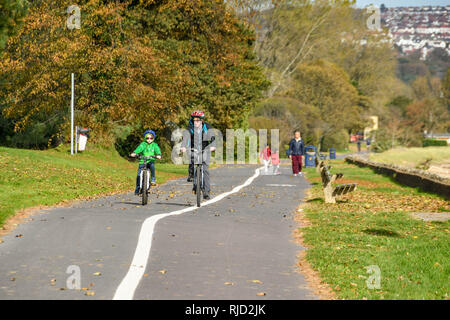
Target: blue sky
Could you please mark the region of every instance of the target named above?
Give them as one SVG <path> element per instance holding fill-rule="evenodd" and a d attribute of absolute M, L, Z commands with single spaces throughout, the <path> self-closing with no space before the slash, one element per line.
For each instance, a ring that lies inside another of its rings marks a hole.
<path fill-rule="evenodd" d="M 379 6 L 383 3 L 384 3 L 386 7 L 412 6 L 438 5 L 442 6 L 449 5 L 450 5 L 450 0 L 357 0 L 357 7 L 365 7 L 370 4 L 373 4 Z"/>

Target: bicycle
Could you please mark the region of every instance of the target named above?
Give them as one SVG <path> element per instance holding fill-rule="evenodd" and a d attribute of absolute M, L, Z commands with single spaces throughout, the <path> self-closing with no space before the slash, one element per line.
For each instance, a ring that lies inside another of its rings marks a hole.
<path fill-rule="evenodd" d="M 207 145 L 203 150 L 199 150 L 194 148 L 190 148 L 191 152 L 190 156 L 191 162 L 194 166 L 193 172 L 194 176 L 192 180 L 193 182 L 193 191 L 196 196 L 197 203 L 197 207 L 201 207 L 201 201 L 202 191 L 205 197 L 205 182 L 203 164 L 203 152 L 207 152 L 205 151 L 210 149 L 208 149 L 209 145 Z M 186 148 L 182 148 L 182 153 L 186 152 Z M 214 137 L 212 137 L 210 144 L 214 141 Z M 216 150 L 214 149 L 211 148 L 211 152 L 212 151 Z M 204 199 L 209 199 L 209 196 Z"/>
<path fill-rule="evenodd" d="M 193 186 L 193 190 L 196 195 L 197 207 L 201 207 L 201 194 L 204 189 L 204 185 L 203 164 L 202 166 L 203 160 L 203 155 L 201 151 L 200 153 L 197 149 L 191 148 L 191 159 L 194 165 L 194 173 Z"/>
<path fill-rule="evenodd" d="M 150 180 L 151 174 L 149 164 L 151 162 L 146 162 L 153 159 L 157 160 L 157 156 L 143 156 L 139 155 L 137 159 L 143 159 L 145 164 L 146 164 L 140 173 L 140 192 L 142 195 L 142 205 L 146 205 L 148 202 L 148 195 L 151 185 Z"/>

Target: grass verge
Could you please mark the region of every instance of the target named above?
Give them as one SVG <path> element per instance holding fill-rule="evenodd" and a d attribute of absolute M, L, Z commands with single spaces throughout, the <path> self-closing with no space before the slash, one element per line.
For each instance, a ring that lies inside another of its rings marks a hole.
<path fill-rule="evenodd" d="M 93 147 L 81 153 L 74 155 L 70 155 L 70 146 L 65 145 L 55 149 L 41 151 L 0 147 L 0 227 L 19 210 L 40 205 L 50 206 L 68 200 L 81 199 L 122 192 L 129 192 L 134 190 L 137 170 L 137 162 L 130 162 L 121 157 L 114 149 L 97 148 Z M 161 184 L 172 178 L 185 175 L 188 167 L 184 165 L 177 166 L 169 163 L 156 163 L 156 170 L 157 183 Z"/>
<path fill-rule="evenodd" d="M 431 159 L 431 164 L 448 163 L 450 158 L 450 146 L 445 147 L 436 147 L 414 148 L 403 148 L 399 147 L 397 148 L 391 149 L 382 153 L 372 153 L 370 156 L 370 160 L 376 162 L 389 163 L 398 165 L 403 166 L 415 167 L 424 162 L 428 159 Z"/>
<path fill-rule="evenodd" d="M 306 177 L 313 185 L 302 214 L 310 224 L 299 229 L 304 245 L 308 247 L 306 259 L 319 274 L 322 280 L 329 285 L 338 299 L 449 299 L 450 277 L 450 221 L 423 221 L 412 218 L 411 212 L 447 212 L 450 208 L 449 202 L 439 196 L 421 192 L 416 189 L 402 186 L 389 178 L 375 174 L 370 168 L 361 168 L 336 160 L 331 162 L 333 173 L 341 172 L 345 177 L 337 183 L 358 183 L 358 188 L 355 192 L 339 197 L 337 204 L 324 204 L 320 175 L 313 169 L 305 169 Z M 379 273 L 379 287 L 375 280 Z"/>

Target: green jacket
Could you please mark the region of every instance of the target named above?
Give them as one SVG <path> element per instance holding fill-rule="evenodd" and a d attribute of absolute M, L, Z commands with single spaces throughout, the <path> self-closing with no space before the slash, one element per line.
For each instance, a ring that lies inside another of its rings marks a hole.
<path fill-rule="evenodd" d="M 149 156 L 161 155 L 161 151 L 160 148 L 157 143 L 153 142 L 150 143 L 150 144 L 145 141 L 144 140 L 133 152 L 137 154 L 141 154 L 148 157 Z M 144 159 L 141 159 L 139 163 L 144 165 Z M 149 160 L 152 162 L 155 160 Z M 147 163 L 149 162 L 148 160 Z"/>

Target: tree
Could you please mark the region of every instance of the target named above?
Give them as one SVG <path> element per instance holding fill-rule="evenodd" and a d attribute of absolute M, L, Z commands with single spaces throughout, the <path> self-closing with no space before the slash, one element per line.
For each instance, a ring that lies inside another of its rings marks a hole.
<path fill-rule="evenodd" d="M 245 123 L 249 112 L 268 84 L 252 53 L 254 34 L 233 15 L 221 0 L 203 0 L 181 1 L 171 0 L 113 1 L 91 0 L 78 2 L 82 13 L 82 29 L 67 30 L 64 25 L 68 17 L 65 9 L 73 3 L 68 0 L 42 0 L 31 4 L 30 13 L 25 20 L 24 26 L 16 36 L 12 37 L 0 61 L 0 80 L 7 84 L 0 89 L 5 99 L 3 115 L 12 120 L 16 132 L 23 130 L 37 122 L 52 118 L 57 122 L 54 138 L 69 133 L 68 110 L 70 98 L 70 72 L 76 73 L 76 121 L 93 129 L 95 139 L 111 144 L 114 138 L 112 133 L 117 126 L 151 127 L 157 131 L 164 131 L 167 120 L 182 125 L 193 108 L 206 108 L 209 121 L 220 128 L 237 126 Z"/>
<path fill-rule="evenodd" d="M 322 121 L 319 109 L 315 106 L 306 104 L 303 102 L 294 98 L 285 96 L 275 96 L 266 99 L 257 104 L 257 106 L 250 119 L 250 127 L 256 129 L 267 129 L 270 133 L 270 129 L 279 129 L 280 145 L 287 145 L 292 138 L 294 130 L 300 130 L 303 134 L 303 139 L 309 144 L 317 144 L 320 138 L 320 133 L 318 130 Z"/>
<path fill-rule="evenodd" d="M 450 73 L 449 71 L 450 69 L 447 69 L 447 71 L 442 83 L 442 93 L 444 100 L 444 101 L 447 106 L 447 109 L 450 113 Z"/>
<path fill-rule="evenodd" d="M 332 63 L 321 60 L 315 62 L 298 66 L 292 76 L 292 82 L 284 93 L 288 96 L 298 100 L 304 105 L 312 106 L 312 108 L 316 109 L 315 113 L 319 114 L 320 120 L 314 124 L 314 133 L 310 131 L 311 135 L 322 138 L 333 134 L 343 129 L 349 132 L 355 128 L 360 128 L 364 126 L 365 122 L 362 117 L 362 109 L 358 104 L 359 97 L 356 88 L 351 84 L 348 76 L 344 70 Z"/>
<path fill-rule="evenodd" d="M 262 25 L 257 35 L 258 42 L 255 49 L 262 63 L 268 68 L 268 72 L 273 84 L 267 95 L 273 96 L 288 80 L 298 65 L 304 62 L 311 61 L 317 54 L 330 46 L 332 42 L 339 41 L 340 35 L 348 22 L 349 10 L 352 1 L 334 1 L 320 0 L 316 1 L 304 0 L 294 1 L 272 1 L 273 6 L 261 15 Z"/>
<path fill-rule="evenodd" d="M 410 104 L 407 109 L 407 123 L 413 128 L 420 132 L 426 131 L 429 133 L 435 133 L 447 130 L 450 118 L 449 113 L 439 78 L 433 78 L 429 77 L 418 77 L 412 84 L 415 97 L 414 103 Z"/>
<path fill-rule="evenodd" d="M 27 12 L 28 4 L 27 0 L 0 0 L 0 52 L 5 47 L 8 37 L 14 34 L 22 23 L 25 16 Z"/>

